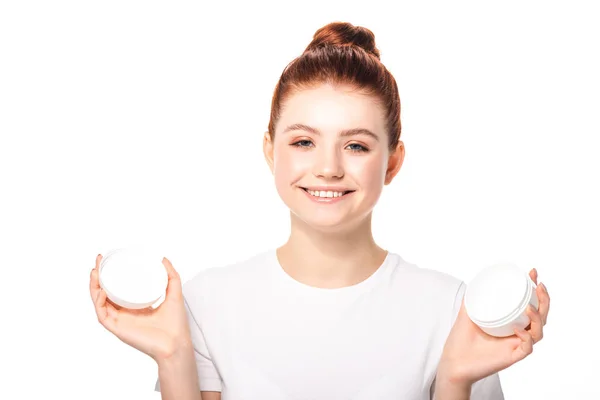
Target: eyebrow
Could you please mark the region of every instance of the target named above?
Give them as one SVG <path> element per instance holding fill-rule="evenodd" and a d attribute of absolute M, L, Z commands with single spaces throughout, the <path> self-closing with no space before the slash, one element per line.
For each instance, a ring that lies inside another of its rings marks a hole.
<path fill-rule="evenodd" d="M 349 137 L 359 135 L 366 135 L 371 137 L 378 141 L 379 141 L 379 137 L 376 134 L 369 130 L 364 128 L 354 128 L 340 131 L 339 135 L 342 137 Z M 307 131 L 316 135 L 320 135 L 321 133 L 317 128 L 311 127 L 307 125 L 297 123 L 299 124 L 293 124 L 287 127 L 282 133 L 286 133 L 290 131 L 299 130 Z"/>

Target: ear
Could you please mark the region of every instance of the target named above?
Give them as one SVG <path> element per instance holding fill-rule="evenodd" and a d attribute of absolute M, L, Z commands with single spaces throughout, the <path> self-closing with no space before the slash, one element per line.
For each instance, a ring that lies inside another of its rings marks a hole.
<path fill-rule="evenodd" d="M 399 141 L 397 146 L 393 153 L 390 154 L 388 161 L 388 165 L 385 178 L 384 184 L 386 185 L 390 184 L 399 171 L 403 163 L 405 154 L 405 147 L 403 142 Z"/>
<path fill-rule="evenodd" d="M 265 159 L 270 169 L 272 174 L 273 174 L 274 170 L 274 149 L 273 142 L 271 139 L 269 132 L 268 131 L 264 133 L 263 142 L 263 151 Z"/>

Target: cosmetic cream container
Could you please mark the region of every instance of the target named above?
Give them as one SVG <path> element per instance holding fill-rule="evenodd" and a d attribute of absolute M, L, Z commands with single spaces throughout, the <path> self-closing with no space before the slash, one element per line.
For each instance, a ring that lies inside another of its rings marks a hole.
<path fill-rule="evenodd" d="M 538 299 L 536 293 L 536 286 L 526 271 L 514 264 L 504 263 L 486 267 L 477 274 L 468 285 L 465 294 L 465 308 L 471 320 L 489 335 L 497 337 L 505 337 L 514 335 L 514 328 L 523 329 L 529 325 L 530 320 L 526 313 L 527 307 L 530 303 L 536 310 L 538 306 Z"/>
<path fill-rule="evenodd" d="M 141 246 L 115 249 L 108 252 L 102 259 L 99 269 L 99 282 L 102 289 L 106 292 L 108 299 L 119 306 L 130 309 L 140 309 L 152 306 L 164 297 L 168 282 L 168 274 L 162 262 L 163 255 L 155 249 Z"/>

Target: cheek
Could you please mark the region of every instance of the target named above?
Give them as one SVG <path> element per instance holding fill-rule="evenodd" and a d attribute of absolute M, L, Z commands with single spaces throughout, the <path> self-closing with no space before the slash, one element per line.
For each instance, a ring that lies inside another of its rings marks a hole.
<path fill-rule="evenodd" d="M 306 154 L 301 153 L 288 148 L 284 145 L 280 145 L 275 148 L 274 157 L 274 171 L 275 181 L 278 186 L 288 186 L 301 178 L 310 166 L 310 161 Z"/>
<path fill-rule="evenodd" d="M 379 158 L 374 158 L 370 159 L 365 159 L 364 162 L 358 163 L 351 163 L 348 167 L 351 171 L 351 175 L 360 185 L 362 187 L 371 191 L 380 187 L 383 186 L 385 177 L 386 165 L 383 164 Z"/>

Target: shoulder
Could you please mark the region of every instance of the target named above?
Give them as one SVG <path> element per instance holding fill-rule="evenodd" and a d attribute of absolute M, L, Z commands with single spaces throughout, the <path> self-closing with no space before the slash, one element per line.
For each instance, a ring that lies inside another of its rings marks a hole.
<path fill-rule="evenodd" d="M 271 251 L 264 251 L 259 253 L 222 266 L 214 266 L 203 269 L 183 284 L 183 295 L 188 303 L 200 301 L 209 297 L 213 297 L 217 294 L 230 294 L 238 292 L 244 288 L 265 282 L 265 275 L 268 271 L 270 261 Z"/>
<path fill-rule="evenodd" d="M 413 289 L 430 293 L 449 294 L 453 296 L 458 294 L 463 288 L 465 284 L 462 280 L 440 269 L 424 268 L 406 260 L 396 253 L 392 253 L 397 260 L 397 266 L 393 273 L 393 280 L 412 286 Z"/>
<path fill-rule="evenodd" d="M 464 281 L 440 269 L 426 268 L 405 260 L 400 255 L 393 253 L 397 260 L 397 265 L 392 274 L 392 280 L 395 291 L 401 294 L 405 302 L 408 298 L 412 299 L 413 304 L 418 303 L 421 310 L 449 317 L 451 324 L 459 311 L 466 286 Z"/>

